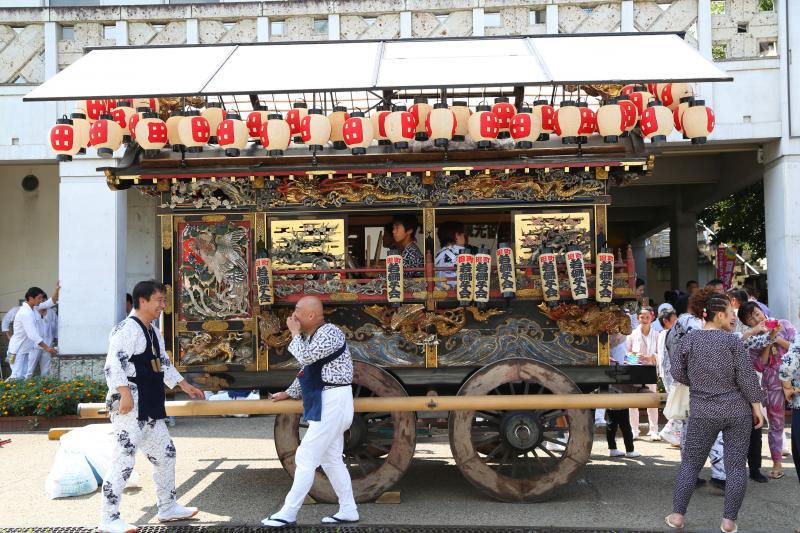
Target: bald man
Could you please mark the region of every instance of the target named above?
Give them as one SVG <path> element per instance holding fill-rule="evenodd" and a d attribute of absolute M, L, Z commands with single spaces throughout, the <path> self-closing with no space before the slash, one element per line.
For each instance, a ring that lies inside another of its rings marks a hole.
<path fill-rule="evenodd" d="M 293 483 L 281 510 L 261 521 L 265 527 L 277 529 L 296 525 L 296 516 L 313 483 L 316 469 L 321 465 L 339 499 L 339 510 L 335 515 L 323 517 L 322 524 L 357 523 L 359 516 L 353 495 L 351 479 L 342 458 L 345 432 L 351 425 L 353 417 L 352 379 L 353 375 L 353 364 L 343 331 L 336 326 L 325 322 L 322 303 L 316 296 L 305 296 L 297 302 L 294 313 L 287 319 L 287 326 L 292 335 L 288 350 L 303 367 L 290 387 L 285 391 L 272 396 L 272 401 L 303 398 L 303 416 L 310 425 L 295 454 L 296 469 Z"/>

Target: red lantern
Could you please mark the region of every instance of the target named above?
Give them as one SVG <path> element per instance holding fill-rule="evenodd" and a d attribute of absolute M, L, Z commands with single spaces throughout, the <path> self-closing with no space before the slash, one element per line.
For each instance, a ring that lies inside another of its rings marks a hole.
<path fill-rule="evenodd" d="M 136 112 L 132 105 L 130 100 L 119 100 L 115 108 L 112 109 L 111 113 L 115 121 L 121 128 L 123 135 L 123 142 L 126 143 L 130 142 L 132 136 L 132 132 L 129 121 L 131 116 L 133 116 Z"/>
<path fill-rule="evenodd" d="M 415 139 L 418 141 L 426 141 L 428 138 L 425 125 L 428 114 L 432 111 L 432 107 L 427 102 L 427 98 L 423 97 L 416 97 L 413 104 L 409 110 L 416 119 L 416 130 Z"/>
<path fill-rule="evenodd" d="M 669 109 L 662 105 L 659 100 L 652 100 L 648 105 L 644 112 L 640 121 L 640 126 L 642 133 L 646 139 L 650 139 L 653 142 L 661 142 L 666 141 L 667 137 L 673 130 L 673 114 Z"/>
<path fill-rule="evenodd" d="M 580 111 L 581 121 L 578 133 L 578 144 L 584 144 L 588 143 L 588 136 L 594 134 L 597 130 L 597 121 L 595 112 L 588 107 L 588 103 L 584 101 L 576 103 Z"/>
<path fill-rule="evenodd" d="M 231 157 L 238 157 L 247 144 L 249 136 L 248 126 L 241 120 L 241 116 L 237 113 L 233 112 L 228 112 L 225 119 L 219 125 L 217 129 L 217 135 L 219 146 L 225 149 L 225 155 Z"/>
<path fill-rule="evenodd" d="M 416 127 L 416 120 L 413 114 L 406 110 L 406 105 L 396 105 L 393 112 L 387 117 L 385 122 L 387 135 L 395 148 L 400 149 L 408 148 L 410 140 L 414 139 Z"/>
<path fill-rule="evenodd" d="M 634 128 L 638 119 L 638 112 L 636 106 L 630 101 L 630 97 L 626 95 L 620 95 L 617 100 L 619 105 L 623 110 L 625 118 L 625 123 L 623 137 Z"/>
<path fill-rule="evenodd" d="M 87 99 L 75 107 L 84 110 L 90 124 L 97 120 L 109 110 L 108 105 L 108 101 L 104 99 Z"/>
<path fill-rule="evenodd" d="M 324 116 L 321 109 L 311 109 L 306 117 L 301 120 L 301 131 L 302 141 L 308 145 L 310 150 L 316 151 L 323 149 L 330 139 L 331 129 L 331 124 L 327 117 Z"/>
<path fill-rule="evenodd" d="M 387 106 L 378 106 L 371 115 L 370 119 L 372 124 L 373 134 L 379 145 L 391 145 L 391 142 L 388 138 L 385 122 L 387 117 L 392 113 Z"/>
<path fill-rule="evenodd" d="M 492 107 L 492 111 L 497 118 L 498 122 L 499 132 L 497 138 L 500 139 L 505 139 L 510 137 L 510 133 L 509 129 L 511 120 L 516 113 L 516 108 L 509 102 L 509 98 L 505 97 L 498 97 L 493 101 L 495 102 Z"/>
<path fill-rule="evenodd" d="M 712 109 L 706 106 L 704 100 L 698 99 L 691 102 L 689 107 L 683 114 L 681 120 L 683 131 L 686 136 L 691 139 L 692 144 L 705 144 L 709 135 L 713 132 L 715 125 L 715 118 Z"/>
<path fill-rule="evenodd" d="M 156 112 L 149 109 L 144 112 L 141 119 L 136 123 L 136 135 L 138 144 L 144 149 L 146 157 L 156 157 L 158 153 L 168 142 L 168 132 L 166 123 L 159 119 Z"/>
<path fill-rule="evenodd" d="M 439 102 L 434 105 L 426 120 L 426 132 L 429 138 L 432 138 L 436 147 L 447 147 L 455 132 L 456 122 L 455 116 L 452 111 L 448 109 L 447 104 L 443 102 Z"/>
<path fill-rule="evenodd" d="M 333 111 L 328 117 L 331 125 L 331 130 L 330 139 L 333 144 L 333 148 L 337 150 L 343 150 L 347 148 L 345 141 L 344 143 L 343 130 L 344 123 L 349 117 L 345 106 L 334 106 Z"/>
<path fill-rule="evenodd" d="M 303 102 L 295 102 L 287 114 L 286 121 L 290 127 L 291 134 L 295 136 L 293 139 L 295 143 L 300 144 L 303 142 L 301 132 L 301 123 L 303 118 L 308 115 L 307 103 Z"/>
<path fill-rule="evenodd" d="M 456 128 L 453 137 L 453 141 L 458 142 L 464 142 L 468 133 L 468 122 L 472 113 L 466 101 L 454 101 L 450 109 L 453 113 L 456 121 Z"/>
<path fill-rule="evenodd" d="M 622 89 L 621 94 L 629 96 L 630 100 L 637 108 L 637 116 L 641 117 L 649 102 L 654 97 L 644 86 L 638 85 L 627 85 Z"/>
<path fill-rule="evenodd" d="M 225 117 L 225 113 L 222 108 L 222 104 L 218 102 L 211 102 L 206 104 L 206 107 L 200 115 L 207 120 L 209 125 L 209 130 L 211 133 L 208 140 L 208 144 L 218 144 L 218 137 L 216 136 L 216 132 L 219 125 Z"/>
<path fill-rule="evenodd" d="M 681 124 L 683 113 L 689 108 L 691 103 L 695 98 L 692 96 L 687 96 L 681 98 L 679 105 L 673 109 L 673 121 L 675 129 L 681 132 L 683 132 L 682 124 Z"/>
<path fill-rule="evenodd" d="M 85 154 L 90 141 L 90 124 L 82 110 L 78 109 L 70 116 L 75 131 L 76 139 L 80 147 L 78 154 L 79 155 Z"/>
<path fill-rule="evenodd" d="M 343 125 L 343 134 L 345 142 L 351 149 L 353 155 L 361 155 L 365 154 L 373 139 L 372 122 L 360 111 L 354 111 Z"/>
<path fill-rule="evenodd" d="M 168 141 L 171 147 L 173 152 L 179 152 L 185 148 L 180 139 L 179 126 L 184 114 L 183 110 L 175 110 L 172 114 L 166 121 Z"/>
<path fill-rule="evenodd" d="M 138 122 L 142 117 L 144 113 L 145 113 L 151 110 L 148 106 L 141 106 L 136 108 L 136 112 L 128 117 L 128 128 L 132 139 L 136 141 L 136 136 L 135 129 Z"/>
<path fill-rule="evenodd" d="M 545 141 L 549 139 L 549 134 L 553 132 L 554 128 L 555 111 L 553 106 L 548 103 L 547 100 L 535 100 L 533 108 L 533 113 L 538 116 L 541 126 L 541 133 L 538 141 Z"/>
<path fill-rule="evenodd" d="M 578 135 L 582 120 L 581 117 L 581 112 L 574 101 L 562 101 L 559 108 L 556 112 L 554 124 L 554 133 L 562 138 L 562 144 L 578 144 Z"/>
<path fill-rule="evenodd" d="M 72 156 L 76 155 L 81 148 L 80 141 L 73 125 L 73 121 L 65 116 L 57 120 L 56 124 L 51 128 L 48 136 L 51 150 L 57 154 L 57 161 L 62 162 L 67 162 L 72 161 Z"/>
<path fill-rule="evenodd" d="M 540 134 L 541 128 L 540 118 L 534 113 L 532 108 L 528 107 L 523 107 L 512 119 L 510 123 L 510 135 L 516 142 L 517 148 L 526 149 L 532 148 L 533 142 L 537 140 Z"/>
<path fill-rule="evenodd" d="M 122 131 L 118 124 L 114 121 L 112 115 L 107 113 L 100 116 L 100 118 L 91 125 L 90 132 L 90 140 L 92 147 L 97 148 L 98 157 L 109 158 L 113 156 L 114 151 L 121 145 L 122 139 Z"/>
<path fill-rule="evenodd" d="M 186 151 L 192 153 L 202 152 L 204 144 L 208 143 L 211 131 L 209 122 L 206 118 L 201 116 L 199 110 L 187 110 L 178 127 L 179 134 L 182 144 L 186 147 Z"/>
<path fill-rule="evenodd" d="M 693 90 L 691 85 L 687 83 L 666 83 L 662 88 L 660 94 L 660 98 L 664 105 L 673 110 L 679 106 L 682 98 L 687 97 L 691 97 L 694 95 Z"/>
<path fill-rule="evenodd" d="M 492 141 L 497 138 L 499 131 L 498 120 L 495 114 L 491 111 L 491 107 L 485 104 L 476 106 L 476 112 L 470 118 L 468 124 L 469 136 L 476 142 L 478 149 L 489 149 L 492 145 Z"/>
<path fill-rule="evenodd" d="M 254 110 L 247 115 L 246 126 L 247 127 L 250 139 L 257 145 L 261 143 L 260 138 L 261 130 L 263 125 L 268 119 L 269 112 L 262 110 Z"/>
<path fill-rule="evenodd" d="M 274 113 L 269 115 L 266 123 L 262 126 L 261 135 L 261 141 L 264 148 L 268 151 L 268 155 L 273 156 L 282 156 L 289 145 L 291 137 L 291 129 L 288 123 L 285 121 L 280 113 Z"/>
<path fill-rule="evenodd" d="M 618 137 L 624 133 L 627 118 L 624 110 L 617 102 L 617 98 L 612 98 L 604 105 L 599 108 L 596 115 L 597 126 L 599 134 L 602 136 L 605 143 L 614 143 L 618 142 Z"/>

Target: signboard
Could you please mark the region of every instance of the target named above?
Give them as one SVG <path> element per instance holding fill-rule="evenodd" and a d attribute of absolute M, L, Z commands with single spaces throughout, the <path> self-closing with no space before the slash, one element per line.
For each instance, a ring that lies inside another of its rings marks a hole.
<path fill-rule="evenodd" d="M 600 251 L 597 255 L 596 282 L 596 300 L 600 303 L 606 304 L 611 302 L 613 297 L 614 265 L 614 254 L 608 251 Z"/>
<path fill-rule="evenodd" d="M 496 252 L 498 269 L 497 267 L 499 287 L 501 293 L 504 298 L 513 298 L 516 294 L 516 278 L 514 256 L 511 246 L 507 243 L 500 243 Z"/>
<path fill-rule="evenodd" d="M 273 280 L 271 264 L 271 260 L 267 257 L 255 259 L 255 268 L 257 288 L 257 297 L 258 305 L 264 307 L 270 306 L 274 303 Z"/>
<path fill-rule="evenodd" d="M 475 278 L 474 274 L 475 256 L 465 253 L 458 255 L 456 266 L 456 290 L 457 298 L 461 306 L 469 306 L 474 298 L 475 290 Z"/>
<path fill-rule="evenodd" d="M 571 292 L 574 300 L 579 303 L 586 303 L 589 297 L 585 268 L 582 251 L 576 246 L 569 246 L 566 255 L 566 263 L 567 271 L 570 283 Z"/>
<path fill-rule="evenodd" d="M 727 290 L 731 288 L 733 279 L 734 270 L 736 262 L 736 252 L 734 248 L 729 247 L 717 246 L 716 278 L 723 281 L 724 289 Z"/>
<path fill-rule="evenodd" d="M 474 299 L 481 309 L 489 302 L 491 264 L 492 258 L 488 251 L 482 248 L 480 252 L 475 255 L 474 276 L 475 280 L 474 287 Z"/>
<path fill-rule="evenodd" d="M 560 299 L 560 295 L 556 259 L 556 255 L 549 248 L 538 257 L 543 296 L 544 301 L 550 304 L 556 304 Z"/>
<path fill-rule="evenodd" d="M 403 258 L 399 255 L 388 255 L 386 259 L 386 278 L 387 300 L 392 304 L 401 304 L 404 298 L 403 279 Z"/>

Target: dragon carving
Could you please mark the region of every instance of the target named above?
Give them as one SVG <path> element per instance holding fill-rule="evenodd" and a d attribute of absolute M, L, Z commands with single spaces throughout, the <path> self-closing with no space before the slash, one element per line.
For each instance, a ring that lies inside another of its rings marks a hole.
<path fill-rule="evenodd" d="M 388 201 L 410 203 L 420 200 L 419 195 L 411 191 L 406 191 L 400 182 L 391 178 L 376 182 L 364 176 L 326 178 L 319 179 L 314 176 L 300 176 L 291 181 L 286 181 L 277 186 L 275 206 L 281 206 L 294 204 L 339 207 L 346 203 L 364 203 L 369 205 L 377 201 L 384 202 Z"/>
<path fill-rule="evenodd" d="M 409 304 L 396 308 L 378 305 L 366 306 L 364 309 L 367 314 L 378 320 L 382 327 L 386 330 L 399 332 L 405 340 L 412 344 L 421 345 L 431 345 L 438 344 L 438 338 L 452 336 L 463 328 L 466 323 L 466 316 L 465 309 L 460 307 L 455 309 L 426 311 L 424 304 Z M 474 307 L 470 307 L 469 309 L 477 321 L 485 321 L 492 316 L 503 312 L 496 309 L 481 311 Z"/>
<path fill-rule="evenodd" d="M 546 173 L 501 175 L 489 174 L 476 174 L 464 177 L 446 177 L 437 184 L 442 198 L 450 203 L 462 203 L 469 200 L 482 199 L 505 198 L 520 200 L 566 200 L 576 197 L 596 196 L 603 193 L 605 186 L 603 182 L 593 178 L 589 175 L 565 173 L 561 169 Z"/>
<path fill-rule="evenodd" d="M 203 364 L 218 360 L 225 364 L 245 364 L 251 362 L 252 355 L 246 346 L 242 347 L 242 342 L 245 338 L 245 334 L 238 332 L 230 332 L 224 335 L 214 336 L 206 331 L 196 335 L 189 340 L 181 340 L 181 347 L 182 353 L 181 362 L 185 366 Z"/>
<path fill-rule="evenodd" d="M 551 320 L 555 321 L 560 331 L 577 336 L 592 336 L 604 333 L 610 334 L 619 333 L 625 335 L 631 334 L 631 324 L 629 316 L 617 306 L 601 307 L 595 304 L 582 307 L 572 303 L 562 303 L 551 309 L 543 302 L 538 308 Z"/>

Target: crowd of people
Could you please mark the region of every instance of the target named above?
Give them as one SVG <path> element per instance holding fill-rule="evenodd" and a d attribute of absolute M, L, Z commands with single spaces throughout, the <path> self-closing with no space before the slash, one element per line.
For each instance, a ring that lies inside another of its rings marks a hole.
<path fill-rule="evenodd" d="M 44 376 L 50 373 L 51 358 L 57 354 L 58 324 L 57 306 L 60 289 L 58 283 L 50 299 L 40 287 L 30 287 L 18 305 L 12 308 L 4 315 L 2 322 L 2 333 L 8 338 L 8 347 L 6 353 L 6 361 L 11 370 L 11 375 L 6 379 L 29 379 L 37 371 Z M 0 369 L 0 379 L 4 377 Z"/>

